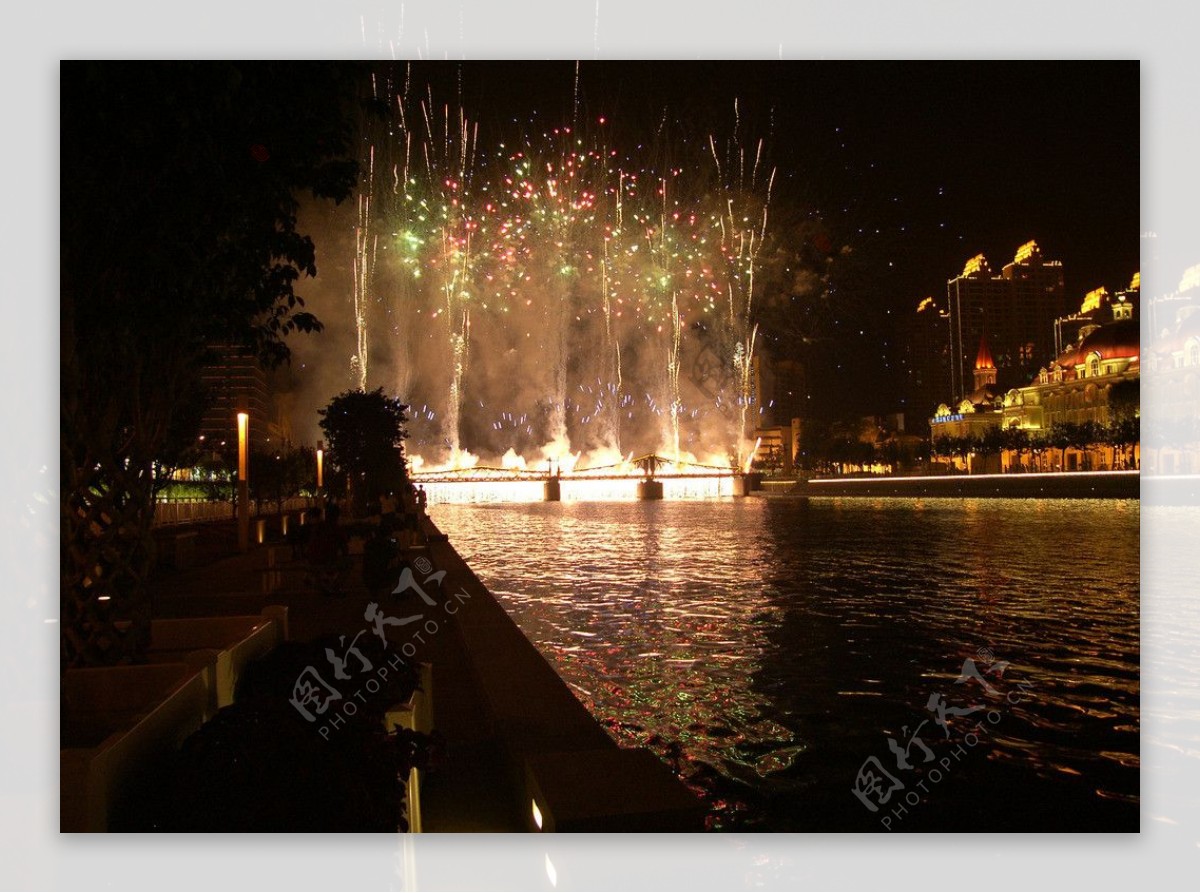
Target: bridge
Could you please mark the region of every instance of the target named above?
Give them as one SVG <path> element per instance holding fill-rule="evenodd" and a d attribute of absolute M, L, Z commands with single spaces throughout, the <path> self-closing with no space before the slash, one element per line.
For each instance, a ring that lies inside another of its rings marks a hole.
<path fill-rule="evenodd" d="M 413 473 L 413 483 L 426 487 L 431 502 L 560 501 L 564 485 L 576 498 L 607 499 L 636 498 L 642 500 L 728 496 L 745 496 L 753 487 L 754 475 L 747 475 L 730 467 L 675 460 L 654 453 L 626 461 L 564 472 L 551 463 L 545 468 L 531 469 L 484 466 Z"/>

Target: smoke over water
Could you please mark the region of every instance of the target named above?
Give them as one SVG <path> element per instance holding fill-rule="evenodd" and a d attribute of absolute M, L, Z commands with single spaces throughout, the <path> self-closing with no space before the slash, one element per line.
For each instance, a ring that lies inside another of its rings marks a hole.
<path fill-rule="evenodd" d="M 298 438 L 317 439 L 316 410 L 346 388 L 381 386 L 411 405 L 409 455 L 424 468 L 459 465 L 595 467 L 650 453 L 741 467 L 754 443 L 755 292 L 774 176 L 760 140 L 744 146 L 736 121 L 728 138 L 710 134 L 688 141 L 645 140 L 602 118 L 550 127 L 539 124 L 486 143 L 468 110 L 435 101 L 431 91 L 377 80 L 372 88 L 391 116 L 365 124 L 360 195 L 340 208 L 306 206 L 300 224 L 317 242 L 319 277 L 304 290 L 310 308 L 326 325 L 320 336 L 293 340 Z"/>

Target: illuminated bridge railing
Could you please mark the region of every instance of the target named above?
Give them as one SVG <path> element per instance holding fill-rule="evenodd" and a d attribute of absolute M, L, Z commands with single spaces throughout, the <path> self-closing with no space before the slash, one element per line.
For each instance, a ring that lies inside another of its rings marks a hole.
<path fill-rule="evenodd" d="M 638 484 L 649 476 L 640 470 L 615 473 L 610 469 L 591 469 L 555 476 L 546 472 L 474 468 L 476 469 L 415 473 L 412 480 L 423 487 L 430 504 L 451 503 L 522 503 L 543 501 L 546 497 L 546 483 L 554 479 L 558 484 L 558 498 L 563 501 L 633 501 L 638 499 Z M 663 485 L 663 498 L 668 500 L 705 499 L 733 496 L 736 475 L 730 468 L 678 473 L 656 473 L 653 478 Z"/>

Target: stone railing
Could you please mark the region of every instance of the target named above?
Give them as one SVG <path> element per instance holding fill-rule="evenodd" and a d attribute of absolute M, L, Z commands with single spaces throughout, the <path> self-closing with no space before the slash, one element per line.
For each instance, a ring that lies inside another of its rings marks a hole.
<path fill-rule="evenodd" d="M 234 502 L 226 500 L 185 499 L 181 500 L 161 500 L 155 504 L 154 526 L 162 526 L 230 520 L 236 519 L 236 510 Z M 283 513 L 301 511 L 315 506 L 318 501 L 315 497 L 295 496 L 282 501 Z M 273 500 L 251 500 L 251 517 L 277 514 L 280 510 L 280 502 Z"/>

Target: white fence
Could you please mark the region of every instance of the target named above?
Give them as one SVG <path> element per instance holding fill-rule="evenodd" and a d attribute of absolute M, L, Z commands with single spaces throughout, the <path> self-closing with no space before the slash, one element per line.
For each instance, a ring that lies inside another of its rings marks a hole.
<path fill-rule="evenodd" d="M 157 501 L 155 508 L 154 526 L 200 523 L 236 519 L 235 503 L 231 501 L 194 499 Z M 282 509 L 284 513 L 308 509 L 317 504 L 317 499 L 310 497 L 293 497 L 282 501 Z M 274 500 L 252 501 L 250 505 L 252 517 L 277 514 L 279 503 Z"/>

